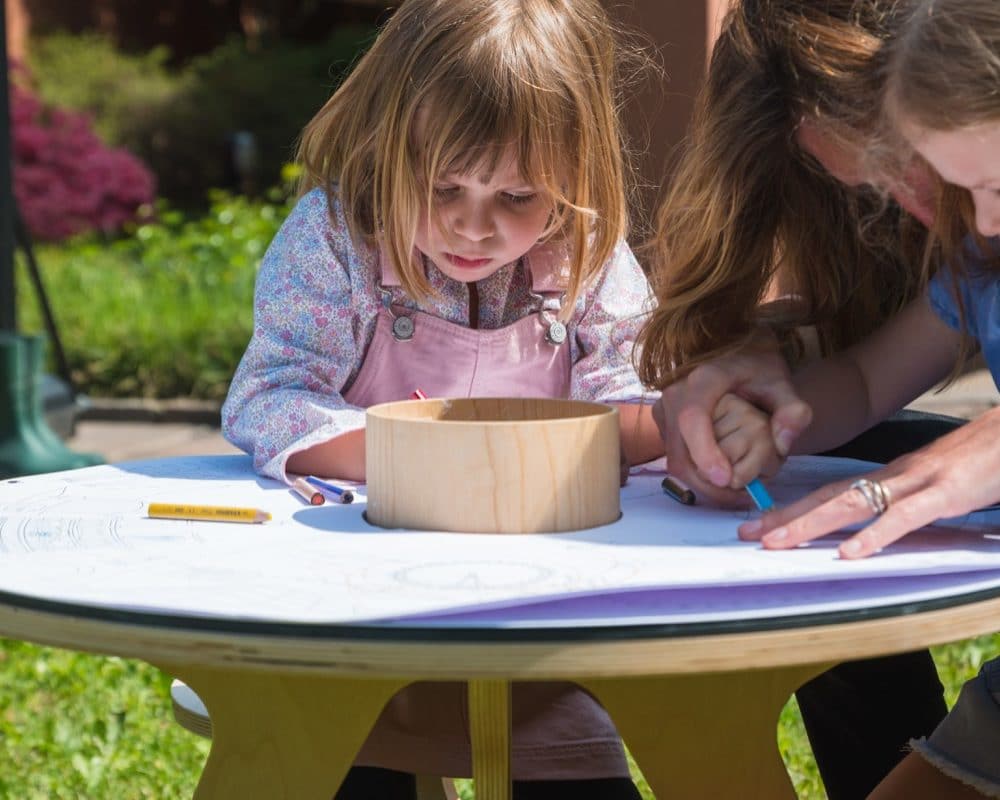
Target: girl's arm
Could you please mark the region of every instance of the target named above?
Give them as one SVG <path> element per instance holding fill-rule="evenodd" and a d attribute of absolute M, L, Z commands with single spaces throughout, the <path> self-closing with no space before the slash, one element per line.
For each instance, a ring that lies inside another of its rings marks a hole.
<path fill-rule="evenodd" d="M 289 457 L 286 463 L 287 471 L 295 473 L 340 478 L 352 481 L 364 482 L 366 477 L 365 444 L 365 429 L 355 429 L 339 435 L 334 438 L 295 453 Z"/>
<path fill-rule="evenodd" d="M 232 382 L 222 413 L 223 431 L 228 440 L 252 455 L 257 472 L 283 480 L 288 470 L 345 478 L 358 478 L 364 475 L 363 429 L 364 411 L 347 403 L 341 392 L 361 361 L 363 344 L 362 304 L 352 288 L 352 273 L 364 269 L 338 210 L 337 221 L 331 224 L 325 195 L 317 189 L 301 199 L 272 242 L 262 262 L 255 290 L 254 333 Z"/>
<path fill-rule="evenodd" d="M 621 242 L 579 302 L 574 317 L 577 351 L 571 375 L 571 398 L 614 404 L 619 410 L 622 453 L 630 465 L 644 463 L 664 455 L 663 442 L 652 416 L 653 405 L 659 397 L 643 387 L 634 369 L 633 352 L 638 332 L 647 319 L 652 300 L 647 280 L 627 244 Z"/>
<path fill-rule="evenodd" d="M 864 341 L 838 355 L 809 364 L 793 376 L 793 383 L 800 396 L 813 410 L 812 422 L 794 442 L 792 453 L 815 453 L 838 446 L 894 413 L 947 376 L 961 352 L 961 335 L 943 322 L 932 309 L 926 297 L 919 297 Z"/>
<path fill-rule="evenodd" d="M 646 403 L 634 403 L 630 404 L 612 404 L 619 410 L 622 454 L 629 465 L 642 464 L 656 459 L 664 454 L 664 445 L 652 415 L 653 405 Z"/>

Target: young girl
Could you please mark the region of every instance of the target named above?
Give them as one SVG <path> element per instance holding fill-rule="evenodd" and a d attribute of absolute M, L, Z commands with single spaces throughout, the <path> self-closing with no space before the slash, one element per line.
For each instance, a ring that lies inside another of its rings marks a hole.
<path fill-rule="evenodd" d="M 813 365 L 794 377 L 795 388 L 813 409 L 813 422 L 795 444 L 803 450 L 820 448 L 845 438 L 892 412 L 953 372 L 970 336 L 981 348 L 995 381 L 1000 385 L 1000 33 L 1000 5 L 994 0 L 901 0 L 906 20 L 891 45 L 885 107 L 897 133 L 948 182 L 972 193 L 978 237 L 967 240 L 963 256 L 935 275 L 925 295 L 915 300 L 868 339 L 838 357 Z M 936 442 L 853 483 L 826 487 L 797 503 L 741 527 L 741 537 L 761 540 L 766 548 L 788 548 L 853 524 L 874 520 L 839 546 L 844 558 L 865 557 L 934 520 L 960 515 L 1000 500 L 1000 409 L 994 409 Z M 881 798 L 1000 797 L 1000 660 L 993 660 L 964 688 L 954 709 L 928 738 L 916 741 L 912 753 L 871 796 Z"/>
<path fill-rule="evenodd" d="M 632 464 L 661 455 L 662 446 L 631 361 L 632 347 L 650 298 L 644 276 L 625 243 L 626 209 L 616 90 L 616 44 L 598 0 L 405 0 L 339 90 L 306 127 L 299 148 L 306 191 L 268 250 L 257 283 L 254 333 L 222 412 L 226 437 L 251 454 L 259 472 L 282 480 L 290 471 L 364 480 L 364 407 L 408 398 L 417 388 L 430 397 L 536 395 L 616 403 L 621 413 L 623 452 Z M 586 694 L 568 683 L 515 685 L 513 756 L 515 796 L 637 798 L 620 742 L 607 714 Z M 434 775 L 468 776 L 471 768 L 462 684 L 414 684 L 391 701 L 359 755 L 358 765 Z M 387 775 L 354 769 L 338 798 L 396 795 L 370 783 Z M 412 780 L 404 779 L 404 795 L 413 796 Z"/>

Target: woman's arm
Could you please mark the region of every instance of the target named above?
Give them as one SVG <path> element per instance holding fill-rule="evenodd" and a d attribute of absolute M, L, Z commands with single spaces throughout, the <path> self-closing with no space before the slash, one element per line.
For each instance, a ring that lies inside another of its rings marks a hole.
<path fill-rule="evenodd" d="M 862 342 L 835 356 L 808 364 L 793 376 L 793 388 L 812 410 L 812 422 L 795 441 L 792 453 L 815 453 L 838 446 L 891 415 L 944 378 L 953 367 L 961 351 L 961 336 L 936 315 L 925 297 L 919 297 Z"/>
<path fill-rule="evenodd" d="M 960 515 L 1000 498 L 1000 409 L 994 409 L 925 447 L 906 455 L 865 477 L 880 487 L 886 506 L 880 511 L 873 507 L 864 492 L 852 488 L 852 481 L 828 485 L 796 503 L 739 527 L 741 538 L 762 540 L 765 547 L 783 550 L 875 517 L 875 521 L 840 545 L 840 554 L 848 559 L 867 556 L 916 529 L 941 518 Z M 823 370 L 820 363 L 800 380 L 804 395 L 817 404 L 817 416 L 803 442 L 823 445 L 826 434 L 821 425 L 822 418 L 843 437 L 888 415 L 945 376 L 960 351 L 960 334 L 939 319 L 925 299 L 918 299 L 867 341 L 848 351 L 831 369 Z M 831 376 L 853 373 L 854 387 L 841 392 Z M 865 403 L 850 399 L 859 393 L 865 397 Z"/>

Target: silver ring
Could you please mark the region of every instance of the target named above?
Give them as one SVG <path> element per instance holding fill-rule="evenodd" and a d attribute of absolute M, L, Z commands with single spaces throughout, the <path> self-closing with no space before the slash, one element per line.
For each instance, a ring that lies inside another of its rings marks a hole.
<path fill-rule="evenodd" d="M 860 479 L 850 484 L 850 489 L 859 491 L 867 503 L 873 515 L 877 516 L 881 515 L 888 509 L 891 499 L 890 490 L 881 482 L 868 479 Z"/>

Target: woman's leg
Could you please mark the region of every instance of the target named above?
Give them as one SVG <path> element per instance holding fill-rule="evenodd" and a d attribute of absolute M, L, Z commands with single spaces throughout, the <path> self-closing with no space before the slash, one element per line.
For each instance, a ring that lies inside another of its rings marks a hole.
<path fill-rule="evenodd" d="M 929 651 L 923 651 L 843 663 L 803 685 L 796 695 L 816 761 L 830 800 L 856 800 L 864 797 L 905 757 L 910 739 L 928 735 L 947 713 L 942 687 Z M 884 463 L 926 445 L 961 426 L 965 421 L 954 417 L 904 410 L 826 455 Z"/>
<path fill-rule="evenodd" d="M 416 779 L 413 774 L 376 767 L 355 766 L 350 769 L 342 785 L 335 795 L 333 800 L 416 800 Z"/>
<path fill-rule="evenodd" d="M 947 776 L 915 753 L 910 753 L 878 786 L 868 797 L 868 800 L 980 800 L 987 797 L 969 786 Z"/>
<path fill-rule="evenodd" d="M 1000 657 L 984 664 L 978 675 L 964 685 L 953 708 L 931 735 L 912 742 L 914 751 L 884 780 L 870 796 L 871 800 L 920 800 L 924 798 L 941 798 L 945 800 L 971 800 L 982 797 L 1000 798 Z"/>
<path fill-rule="evenodd" d="M 830 800 L 857 800 L 865 797 L 905 756 L 911 739 L 930 734 L 947 712 L 940 681 L 929 651 L 924 651 L 842 663 L 802 686 L 796 696 L 816 762 Z"/>

